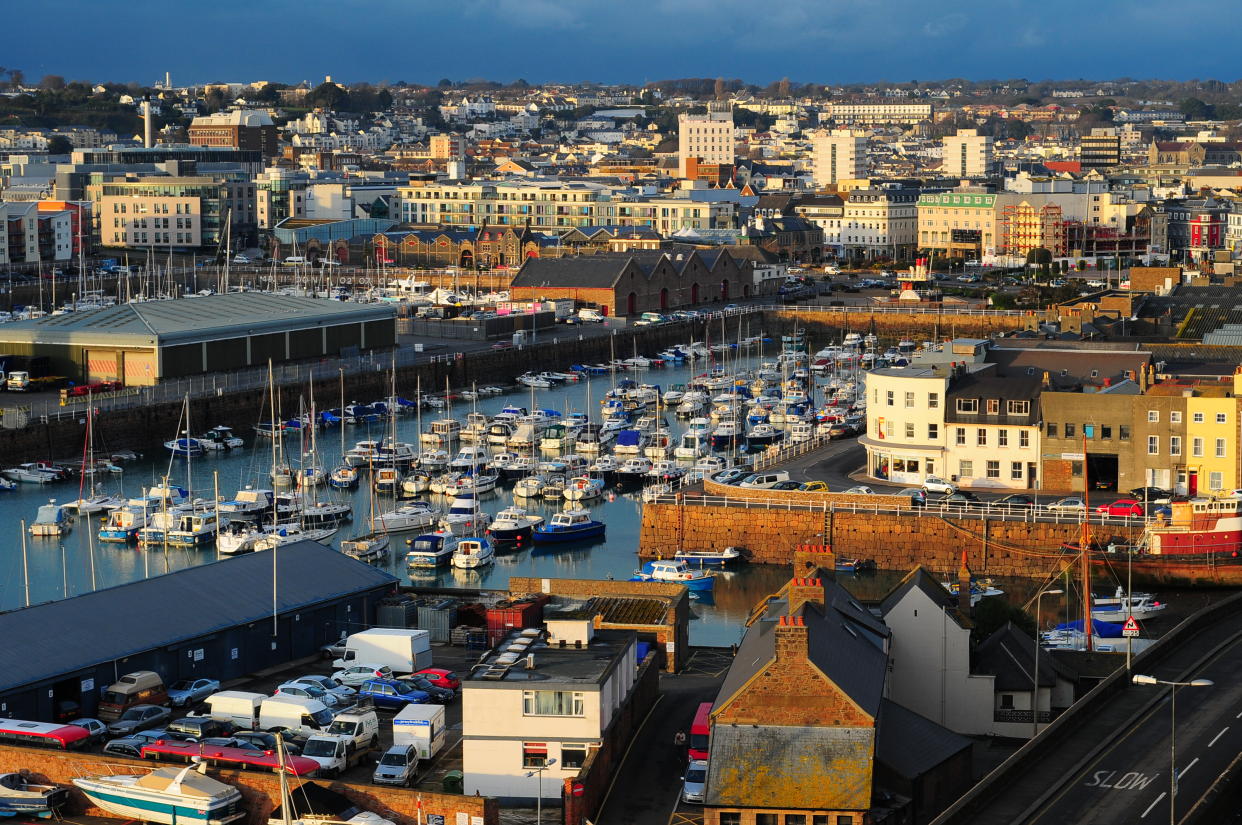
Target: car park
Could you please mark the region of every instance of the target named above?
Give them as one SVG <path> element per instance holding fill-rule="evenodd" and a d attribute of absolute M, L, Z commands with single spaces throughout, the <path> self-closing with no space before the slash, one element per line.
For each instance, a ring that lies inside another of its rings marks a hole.
<path fill-rule="evenodd" d="M 167 690 L 170 703 L 173 707 L 179 707 L 191 705 L 202 701 L 220 689 L 220 684 L 218 680 L 206 678 L 179 680 L 169 686 Z"/>
<path fill-rule="evenodd" d="M 1113 517 L 1131 517 L 1142 516 L 1146 513 L 1143 504 L 1138 500 L 1130 498 L 1124 498 L 1105 505 L 1101 505 L 1096 508 L 1097 513 Z"/>
<path fill-rule="evenodd" d="M 335 695 L 348 698 L 356 693 L 355 689 L 342 684 L 327 675 L 308 674 L 286 682 L 286 684 L 310 684 L 317 685 L 326 691 Z"/>
<path fill-rule="evenodd" d="M 132 733 L 161 725 L 167 722 L 171 715 L 171 711 L 166 708 L 149 704 L 144 704 L 131 707 L 123 713 L 121 717 L 107 726 L 108 733 L 115 736 L 124 736 Z"/>
<path fill-rule="evenodd" d="M 931 492 L 949 495 L 957 491 L 956 485 L 949 482 L 936 476 L 929 476 L 924 479 L 922 489 L 926 492 Z"/>
<path fill-rule="evenodd" d="M 442 668 L 424 668 L 413 675 L 425 678 L 434 685 L 456 691 L 460 690 L 461 684 L 460 679 L 452 671 Z"/>
<path fill-rule="evenodd" d="M 1084 512 L 1086 508 L 1085 503 L 1081 497 L 1065 497 L 1045 506 L 1047 510 L 1055 512 L 1066 512 L 1079 513 Z"/>
<path fill-rule="evenodd" d="M 369 698 L 377 708 L 399 709 L 408 704 L 420 704 L 427 703 L 431 697 L 426 693 L 415 689 L 394 679 L 372 679 L 363 683 L 358 692 L 359 698 Z"/>
<path fill-rule="evenodd" d="M 994 505 L 1004 507 L 1033 506 L 1036 502 L 1031 496 L 1023 494 L 1010 494 L 998 499 L 993 502 Z"/>
<path fill-rule="evenodd" d="M 353 687 L 357 687 L 372 679 L 393 679 L 392 670 L 388 666 L 362 663 L 332 673 L 332 678 L 342 684 Z"/>
<path fill-rule="evenodd" d="M 681 793 L 681 800 L 688 803 L 702 804 L 704 800 L 708 764 L 707 760 L 693 760 L 687 766 L 686 775 L 682 777 L 683 785 Z"/>

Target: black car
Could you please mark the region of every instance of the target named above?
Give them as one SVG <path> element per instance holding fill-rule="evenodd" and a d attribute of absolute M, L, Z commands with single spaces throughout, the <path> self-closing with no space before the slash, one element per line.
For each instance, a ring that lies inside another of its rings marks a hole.
<path fill-rule="evenodd" d="M 1148 486 L 1144 487 L 1135 488 L 1129 491 L 1130 496 L 1141 502 L 1162 504 L 1168 502 L 1172 496 L 1172 491 L 1161 488 Z"/>
<path fill-rule="evenodd" d="M 228 737 L 233 731 L 233 725 L 207 716 L 188 716 L 176 720 L 166 726 L 169 733 L 176 734 L 182 734 L 196 741 L 217 737 Z"/>
<path fill-rule="evenodd" d="M 1016 507 L 1019 506 L 1033 506 L 1036 502 L 1031 496 L 1023 494 L 1010 494 L 994 501 L 993 504 L 1000 506 Z"/>
<path fill-rule="evenodd" d="M 275 752 L 277 745 L 275 734 L 262 731 L 239 730 L 234 732 L 230 738 L 245 741 L 262 750 Z M 287 734 L 284 738 L 284 748 L 287 753 L 296 755 L 300 754 L 300 748 L 289 740 Z"/>
<path fill-rule="evenodd" d="M 439 704 L 447 704 L 452 701 L 456 694 L 452 689 L 436 686 L 424 677 L 415 676 L 395 680 L 407 684 L 412 688 L 429 694 L 432 702 Z"/>
<path fill-rule="evenodd" d="M 955 504 L 967 504 L 976 503 L 980 501 L 977 495 L 969 491 L 959 490 L 953 493 L 946 495 L 940 500 L 942 503 Z"/>

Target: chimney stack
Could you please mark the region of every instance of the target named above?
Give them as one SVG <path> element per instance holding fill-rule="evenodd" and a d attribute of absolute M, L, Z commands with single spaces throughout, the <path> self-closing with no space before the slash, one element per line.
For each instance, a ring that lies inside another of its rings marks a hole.
<path fill-rule="evenodd" d="M 808 656 L 808 631 L 803 618 L 799 616 L 789 616 L 781 615 L 776 629 L 775 650 L 777 662 L 788 661 L 806 662 Z"/>
<path fill-rule="evenodd" d="M 967 552 L 963 549 L 961 565 L 958 572 L 958 609 L 965 615 L 969 616 L 971 612 L 971 581 L 972 575 L 967 562 Z"/>
<path fill-rule="evenodd" d="M 149 98 L 144 98 L 142 105 L 142 115 L 144 123 L 144 148 L 152 148 L 153 144 L 153 127 L 150 104 Z"/>
<path fill-rule="evenodd" d="M 824 583 L 822 578 L 811 578 L 795 577 L 790 583 L 788 590 L 788 614 L 792 616 L 800 612 L 803 606 L 808 603 L 823 606 L 826 600 Z"/>
<path fill-rule="evenodd" d="M 793 562 L 793 576 L 798 577 L 812 576 L 821 572 L 830 575 L 835 571 L 835 558 L 830 546 L 826 545 L 799 545 L 795 548 Z"/>

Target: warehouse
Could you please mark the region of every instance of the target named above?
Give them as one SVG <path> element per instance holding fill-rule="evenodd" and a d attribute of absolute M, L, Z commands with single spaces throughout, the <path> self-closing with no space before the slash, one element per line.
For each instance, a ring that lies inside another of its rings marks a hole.
<path fill-rule="evenodd" d="M 232 679 L 315 653 L 322 646 L 347 633 L 372 626 L 378 602 L 396 588 L 394 576 L 310 540 L 282 546 L 272 553 L 254 553 L 0 615 L 0 716 L 51 721 L 58 712 L 94 716 L 100 693 L 120 675 L 140 670 L 154 670 L 168 683 L 185 678 Z"/>
<path fill-rule="evenodd" d="M 121 304 L 97 310 L 69 313 L 0 325 L 0 353 L 19 356 L 47 356 L 52 373 L 77 382 L 120 381 L 129 386 L 151 386 L 164 379 L 284 362 L 358 353 L 367 350 L 392 348 L 395 344 L 395 309 L 383 304 L 354 304 L 323 299 L 257 292 L 246 292 L 169 300 Z"/>

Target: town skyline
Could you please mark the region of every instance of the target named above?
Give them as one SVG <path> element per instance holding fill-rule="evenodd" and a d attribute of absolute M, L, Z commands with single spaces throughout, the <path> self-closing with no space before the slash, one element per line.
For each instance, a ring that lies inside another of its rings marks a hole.
<path fill-rule="evenodd" d="M 392 0 L 371 3 L 358 35 L 335 37 L 349 8 L 316 0 L 294 7 L 287 3 L 246 4 L 225 0 L 195 10 L 193 19 L 170 16 L 165 7 L 141 0 L 121 14 L 107 4 L 62 0 L 25 9 L 0 38 L 8 64 L 22 66 L 29 77 L 47 74 L 147 83 L 169 71 L 196 84 L 254 76 L 287 83 L 330 74 L 345 82 L 434 82 L 441 77 L 489 77 L 504 83 L 523 78 L 532 83 L 644 83 L 660 78 L 690 76 L 739 76 L 763 84 L 784 78 L 833 85 L 867 82 L 904 82 L 924 76 L 978 78 L 1024 77 L 1056 80 L 1095 76 L 1150 76 L 1153 55 L 1168 55 L 1163 76 L 1173 79 L 1242 77 L 1242 65 L 1229 49 L 1240 28 L 1218 1 L 1191 0 L 1172 18 L 1153 9 L 1132 8 L 1121 18 L 1108 7 L 1085 7 L 1060 0 L 1041 4 L 1039 19 L 1030 19 L 1028 4 L 1018 2 L 917 4 L 909 0 L 841 0 L 827 4 L 797 0 L 757 13 L 751 5 L 732 0 L 714 3 L 641 0 L 624 15 L 604 16 L 597 10 L 559 0 L 435 6 Z M 414 34 L 431 30 L 447 36 L 403 40 L 388 33 Z M 56 47 L 30 34 L 54 31 Z M 1054 22 L 1073 19 L 1072 33 Z M 125 44 L 122 49 L 100 47 L 103 43 Z"/>

